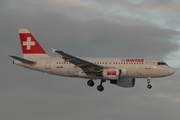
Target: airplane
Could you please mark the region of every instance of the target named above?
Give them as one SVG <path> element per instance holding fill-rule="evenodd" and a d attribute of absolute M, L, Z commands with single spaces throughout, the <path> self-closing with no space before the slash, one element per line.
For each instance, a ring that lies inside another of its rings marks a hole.
<path fill-rule="evenodd" d="M 44 50 L 30 32 L 26 29 L 19 29 L 19 34 L 22 51 L 23 55 L 23 58 L 16 56 L 9 55 L 14 59 L 13 64 L 34 70 L 55 75 L 67 77 L 78 78 L 82 78 L 89 79 L 87 83 L 90 87 L 94 87 L 94 80 L 100 79 L 100 83 L 97 87 L 97 90 L 101 92 L 104 90 L 103 83 L 108 81 L 112 84 L 122 87 L 129 88 L 134 87 L 136 78 L 147 78 L 147 88 L 151 89 L 153 87 L 150 83 L 152 78 L 156 78 L 168 76 L 172 75 L 174 72 L 173 68 L 167 65 L 164 61 L 156 59 L 144 58 L 138 58 L 140 57 L 134 58 L 82 58 L 74 56 L 60 50 L 56 50 L 52 48 L 52 52 L 60 55 L 63 57 L 52 57 L 46 54 Z"/>

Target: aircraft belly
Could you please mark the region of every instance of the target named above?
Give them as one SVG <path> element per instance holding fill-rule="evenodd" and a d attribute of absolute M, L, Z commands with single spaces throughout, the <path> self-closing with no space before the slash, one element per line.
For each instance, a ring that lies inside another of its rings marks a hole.
<path fill-rule="evenodd" d="M 159 77 L 159 75 L 160 75 L 158 70 L 156 69 L 151 68 L 153 69 L 149 69 L 139 68 L 138 71 L 138 76 L 139 78 L 152 77 L 152 78 L 155 77 Z"/>
<path fill-rule="evenodd" d="M 129 68 L 127 69 L 128 73 L 128 77 L 138 77 L 138 68 Z"/>
<path fill-rule="evenodd" d="M 67 75 L 71 77 L 76 77 L 75 73 L 78 71 L 76 68 L 68 68 L 68 74 Z"/>

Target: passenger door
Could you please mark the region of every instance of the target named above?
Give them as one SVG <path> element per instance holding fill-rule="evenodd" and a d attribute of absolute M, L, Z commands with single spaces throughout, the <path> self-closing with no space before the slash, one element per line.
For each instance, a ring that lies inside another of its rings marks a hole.
<path fill-rule="evenodd" d="M 145 69 L 151 69 L 151 60 L 150 59 L 146 59 L 145 64 Z"/>
<path fill-rule="evenodd" d="M 51 63 L 50 65 L 51 61 L 51 58 L 47 58 L 49 59 L 46 59 L 45 65 L 45 69 L 51 69 Z"/>

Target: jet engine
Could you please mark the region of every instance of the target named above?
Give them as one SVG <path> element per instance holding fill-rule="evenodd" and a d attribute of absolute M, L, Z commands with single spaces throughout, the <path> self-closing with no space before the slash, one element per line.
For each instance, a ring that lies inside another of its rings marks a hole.
<path fill-rule="evenodd" d="M 127 75 L 127 70 L 125 69 L 104 69 L 102 73 L 103 78 L 110 80 L 118 80 L 122 77 L 126 77 Z"/>
<path fill-rule="evenodd" d="M 121 87 L 134 87 L 135 83 L 135 78 L 122 78 L 116 81 L 112 80 L 110 82 L 111 84 L 115 84 Z"/>

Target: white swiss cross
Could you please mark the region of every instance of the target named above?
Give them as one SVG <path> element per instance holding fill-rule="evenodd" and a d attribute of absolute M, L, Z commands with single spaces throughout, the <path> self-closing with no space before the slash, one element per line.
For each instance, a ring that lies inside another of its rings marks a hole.
<path fill-rule="evenodd" d="M 26 50 L 30 50 L 32 45 L 33 47 L 35 44 L 35 42 L 31 41 L 31 37 L 27 37 L 27 41 L 25 42 L 23 42 L 23 46 L 26 46 Z"/>

